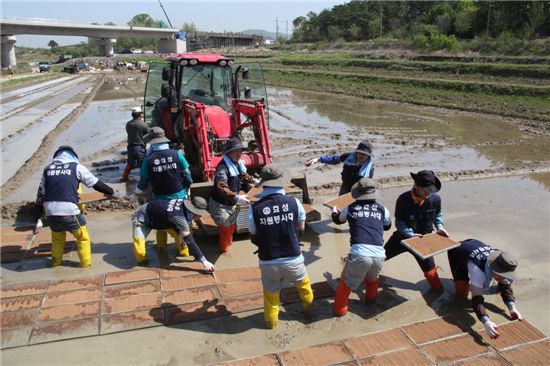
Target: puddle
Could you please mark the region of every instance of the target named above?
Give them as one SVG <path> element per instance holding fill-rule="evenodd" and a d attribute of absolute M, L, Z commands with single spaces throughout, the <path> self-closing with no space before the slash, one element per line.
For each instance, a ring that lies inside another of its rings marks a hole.
<path fill-rule="evenodd" d="M 40 119 L 40 121 L 31 125 L 15 137 L 9 138 L 2 142 L 2 172 L 0 185 L 3 185 L 25 162 L 28 159 L 34 154 L 41 144 L 44 137 L 51 131 L 70 113 L 80 104 L 64 104 L 51 113 Z"/>
<path fill-rule="evenodd" d="M 76 95 L 82 93 L 90 87 L 91 83 L 87 79 L 76 79 L 66 84 L 59 86 L 61 90 L 49 90 L 41 96 L 52 95 L 51 97 L 44 101 L 34 105 L 29 108 L 22 111 L 7 118 L 2 121 L 2 139 L 3 139 L 23 128 L 37 119 L 43 116 L 50 111 L 62 105 Z"/>

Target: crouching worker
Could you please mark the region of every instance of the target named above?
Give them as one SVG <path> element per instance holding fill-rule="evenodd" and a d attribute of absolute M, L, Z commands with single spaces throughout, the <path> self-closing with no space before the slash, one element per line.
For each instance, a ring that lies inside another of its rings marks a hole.
<path fill-rule="evenodd" d="M 351 248 L 346 261 L 337 290 L 333 310 L 335 316 L 345 316 L 348 311 L 348 301 L 351 290 L 358 288 L 363 281 L 365 285 L 365 302 L 369 304 L 375 302 L 380 281 L 378 277 L 383 265 L 385 255 L 383 237 L 383 231 L 391 229 L 391 217 L 389 211 L 376 201 L 377 196 L 375 182 L 369 178 L 362 178 L 352 187 L 351 194 L 356 201 L 340 211 L 333 206 L 332 219 L 336 224 L 342 224 L 348 221 L 350 228 L 350 242 Z"/>
<path fill-rule="evenodd" d="M 489 336 L 494 339 L 499 337 L 496 324 L 489 320 L 484 304 L 483 293 L 490 288 L 493 279 L 497 282 L 497 286 L 503 300 L 510 312 L 511 319 L 520 321 L 524 319 L 515 306 L 515 298 L 511 286 L 516 274 L 517 261 L 506 252 L 491 248 L 490 246 L 478 240 L 469 239 L 461 242 L 459 247 L 448 251 L 448 257 L 455 285 L 455 299 L 467 298 L 469 289 L 472 294 L 471 304 L 478 318 L 483 324 Z"/>
<path fill-rule="evenodd" d="M 201 261 L 206 271 L 211 272 L 215 271 L 214 265 L 207 260 L 192 236 L 190 232 L 188 221 L 188 211 L 195 215 L 199 216 L 208 215 L 206 200 L 200 197 L 195 197 L 191 200 L 177 199 L 165 200 L 167 199 L 157 199 L 149 202 L 139 207 L 134 213 L 132 218 L 133 224 L 133 240 L 135 257 L 138 263 L 142 265 L 147 263 L 145 239 L 152 229 L 161 230 L 174 230 L 179 238 L 176 242 L 177 246 L 180 253 L 186 248 L 179 247 L 178 243 L 189 248 L 190 253 L 198 260 Z M 157 243 L 160 251 L 167 250 L 166 241 Z"/>
<path fill-rule="evenodd" d="M 66 232 L 70 232 L 77 240 L 77 250 L 81 267 L 91 267 L 91 245 L 85 218 L 81 213 L 77 204 L 78 200 L 78 191 L 81 181 L 85 186 L 118 199 L 121 195 L 92 174 L 84 165 L 80 164 L 77 154 L 71 146 L 60 146 L 54 154 L 53 161 L 44 169 L 37 196 L 37 223 L 35 229 L 35 233 L 42 227 L 41 216 L 44 209 L 51 230 L 52 246 L 52 267 L 58 266 L 62 264 L 66 236 Z"/>
<path fill-rule="evenodd" d="M 282 169 L 273 165 L 263 166 L 259 186 L 264 188 L 261 199 L 250 206 L 248 212 L 249 230 L 252 243 L 258 246 L 259 263 L 263 287 L 264 305 L 264 319 L 267 327 L 271 329 L 278 326 L 279 300 L 283 279 L 297 287 L 306 318 L 312 317 L 313 292 L 300 249 L 299 239 L 305 228 L 305 212 L 303 207 L 296 197 L 285 196 L 285 192 L 283 187 L 287 185 L 290 179 Z"/>

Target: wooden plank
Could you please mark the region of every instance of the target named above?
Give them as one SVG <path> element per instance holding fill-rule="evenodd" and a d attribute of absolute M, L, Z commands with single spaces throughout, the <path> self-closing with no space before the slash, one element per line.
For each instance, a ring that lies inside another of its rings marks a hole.
<path fill-rule="evenodd" d="M 419 237 L 415 237 L 404 240 L 403 239 L 401 243 L 411 250 L 421 258 L 424 259 L 431 257 L 439 253 L 444 252 L 459 246 L 460 243 L 436 233 L 431 233 Z"/>
<path fill-rule="evenodd" d="M 79 195 L 79 199 L 78 203 L 80 204 L 84 204 L 92 202 L 101 201 L 109 198 L 111 197 L 100 192 L 87 192 L 85 193 L 80 193 Z"/>
<path fill-rule="evenodd" d="M 351 193 L 348 193 L 333 199 L 327 201 L 323 203 L 323 205 L 332 209 L 333 207 L 337 206 L 340 210 L 347 206 L 355 201 L 355 200 L 351 195 Z"/>

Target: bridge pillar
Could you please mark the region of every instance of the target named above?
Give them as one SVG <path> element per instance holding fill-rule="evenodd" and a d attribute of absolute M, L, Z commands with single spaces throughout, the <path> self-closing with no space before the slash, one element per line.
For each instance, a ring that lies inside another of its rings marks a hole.
<path fill-rule="evenodd" d="M 116 39 L 114 39 L 102 38 L 98 40 L 99 51 L 102 56 L 113 56 L 114 54 L 114 48 L 113 44 L 116 43 Z"/>
<path fill-rule="evenodd" d="M 157 49 L 158 53 L 186 53 L 187 51 L 186 41 L 179 39 L 160 39 L 157 44 Z"/>
<path fill-rule="evenodd" d="M 16 37 L 10 35 L 6 36 L 2 35 L 1 38 L 1 67 L 17 66 L 16 65 L 15 47 L 14 45 L 16 42 Z"/>

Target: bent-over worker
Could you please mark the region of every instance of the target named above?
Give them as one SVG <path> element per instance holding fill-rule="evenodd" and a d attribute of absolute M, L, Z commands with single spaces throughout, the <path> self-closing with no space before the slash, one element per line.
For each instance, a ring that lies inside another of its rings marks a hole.
<path fill-rule="evenodd" d="M 311 317 L 313 309 L 313 293 L 300 248 L 299 238 L 305 229 L 305 223 L 306 215 L 303 207 L 297 198 L 285 195 L 284 187 L 289 183 L 290 178 L 282 169 L 273 165 L 267 165 L 262 168 L 259 187 L 264 187 L 260 200 L 252 204 L 249 208 L 248 214 L 249 230 L 252 243 L 258 246 L 259 263 L 263 288 L 264 308 L 264 319 L 267 327 L 271 329 L 277 327 L 278 321 L 280 293 L 284 279 L 297 288 L 304 310 L 306 317 Z"/>
<path fill-rule="evenodd" d="M 424 273 L 424 275 L 433 290 L 440 291 L 443 289 L 437 270 L 433 257 L 422 259 L 401 243 L 402 240 L 431 233 L 435 225 L 438 234 L 443 236 L 448 237 L 449 235 L 443 226 L 444 223 L 441 208 L 441 198 L 437 193 L 441 188 L 441 182 L 435 175 L 433 171 L 422 170 L 417 173 L 409 173 L 414 181 L 413 189 L 402 193 L 398 198 L 396 202 L 395 213 L 395 224 L 397 229 L 386 243 L 384 247 L 386 254 L 386 261 L 402 253 L 407 252 L 412 253 L 417 262 Z"/>
<path fill-rule="evenodd" d="M 222 160 L 218 164 L 215 171 L 213 188 L 209 203 L 209 211 L 214 221 L 218 225 L 219 233 L 219 250 L 223 253 L 227 252 L 233 241 L 233 234 L 237 228 L 236 222 L 239 211 L 239 206 L 249 204 L 250 202 L 247 196 L 239 194 L 243 186 L 252 182 L 254 178 L 248 174 L 244 163 L 240 158 L 242 154 L 242 150 L 246 149 L 239 138 L 234 137 L 229 140 L 226 146 Z"/>
<path fill-rule="evenodd" d="M 117 198 L 121 195 L 92 174 L 84 165 L 80 164 L 77 154 L 71 146 L 63 145 L 56 150 L 53 160 L 48 166 L 44 168 L 37 196 L 37 230 L 42 226 L 41 215 L 44 210 L 51 229 L 52 247 L 52 267 L 58 266 L 62 264 L 66 234 L 67 230 L 77 239 L 77 250 L 81 267 L 91 267 L 91 244 L 85 218 L 81 213 L 78 206 L 78 189 L 81 182 L 86 186 L 105 194 Z"/>
<path fill-rule="evenodd" d="M 364 281 L 365 287 L 365 300 L 367 304 L 374 303 L 378 294 L 379 274 L 382 269 L 385 256 L 383 236 L 383 231 L 391 229 L 391 217 L 389 212 L 386 208 L 376 201 L 377 195 L 375 181 L 369 178 L 362 178 L 352 187 L 351 194 L 355 201 L 340 211 L 335 205 L 331 215 L 333 222 L 339 225 L 348 222 L 350 227 L 350 251 L 345 260 L 346 263 L 342 271 L 333 307 L 333 311 L 336 316 L 344 316 L 348 311 L 348 301 L 351 290 L 356 290 Z"/>
<path fill-rule="evenodd" d="M 215 270 L 214 265 L 207 260 L 191 234 L 188 222 L 189 212 L 198 216 L 206 216 L 210 214 L 206 211 L 207 205 L 206 200 L 200 197 L 193 197 L 192 200 L 185 200 L 180 198 L 168 200 L 162 199 L 153 200 L 139 207 L 134 213 L 132 218 L 133 228 L 133 233 L 134 253 L 138 264 L 143 265 L 147 263 L 146 246 L 146 238 L 152 229 L 161 230 L 167 230 L 177 236 L 176 244 L 180 253 L 185 249 L 180 246 L 183 242 L 197 261 L 201 261 L 206 271 L 212 272 Z M 160 251 L 167 251 L 167 245 L 166 241 L 161 242 L 157 241 L 157 246 Z"/>
<path fill-rule="evenodd" d="M 483 294 L 490 288 L 493 278 L 497 283 L 498 291 L 509 310 L 511 320 L 524 320 L 520 312 L 516 309 L 515 299 L 511 285 L 516 275 L 517 261 L 509 253 L 495 249 L 478 240 L 470 239 L 461 242 L 459 247 L 449 250 L 448 255 L 449 262 L 455 284 L 455 298 L 468 298 L 469 289 L 472 294 L 471 304 L 478 319 L 483 323 L 488 335 L 492 338 L 498 338 L 499 334 L 495 323 L 490 320 L 485 308 Z"/>
<path fill-rule="evenodd" d="M 343 168 L 341 173 L 342 181 L 341 187 L 339 193 L 340 196 L 350 192 L 353 185 L 358 182 L 361 178 L 373 178 L 374 174 L 374 169 L 372 161 L 372 144 L 367 141 L 360 142 L 355 151 L 342 154 L 332 155 L 321 155 L 320 157 L 311 159 L 306 162 L 305 166 L 308 167 L 318 162 L 331 165 L 343 163 Z"/>

